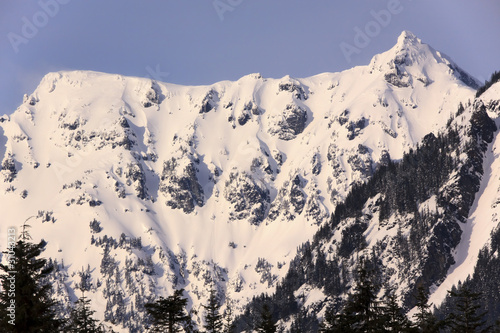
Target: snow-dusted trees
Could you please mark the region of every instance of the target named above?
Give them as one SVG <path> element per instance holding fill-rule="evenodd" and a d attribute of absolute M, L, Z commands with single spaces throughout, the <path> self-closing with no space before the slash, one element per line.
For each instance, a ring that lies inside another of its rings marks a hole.
<path fill-rule="evenodd" d="M 166 298 L 161 297 L 154 302 L 145 304 L 145 308 L 151 318 L 152 332 L 164 332 L 165 330 L 170 333 L 180 332 L 183 324 L 187 322 L 189 318 L 186 312 L 187 299 L 182 297 L 184 291 L 183 289 L 175 290 L 173 295 Z"/>
<path fill-rule="evenodd" d="M 209 297 L 208 304 L 204 306 L 206 312 L 204 317 L 205 323 L 204 327 L 207 333 L 216 333 L 221 331 L 223 327 L 223 320 L 222 316 L 219 311 L 221 306 L 219 300 L 217 299 L 217 295 L 214 287 L 212 286 Z"/>
<path fill-rule="evenodd" d="M 93 314 L 97 311 L 91 309 L 90 300 L 87 298 L 82 289 L 82 296 L 79 298 L 71 312 L 70 317 L 69 323 L 65 330 L 76 333 L 80 332 L 91 333 L 104 333 L 104 330 L 97 320 L 93 318 Z"/>
<path fill-rule="evenodd" d="M 457 291 L 450 291 L 450 295 L 456 299 L 455 311 L 450 314 L 449 321 L 449 325 L 453 333 L 485 332 L 489 329 L 485 328 L 486 321 L 484 318 L 487 312 L 481 311 L 481 307 L 480 302 L 482 294 L 478 292 L 473 292 L 466 286 Z"/>
<path fill-rule="evenodd" d="M 258 324 L 256 328 L 256 331 L 260 333 L 273 333 L 277 331 L 277 327 L 276 323 L 273 319 L 272 314 L 268 305 L 264 304 L 262 308 L 260 322 L 259 320 Z"/>
<path fill-rule="evenodd" d="M 383 310 L 376 295 L 377 289 L 370 277 L 370 273 L 364 263 L 361 262 L 358 269 L 358 278 L 354 287 L 354 292 L 350 294 L 347 302 L 341 311 L 335 314 L 329 313 L 325 321 L 322 325 L 321 332 L 338 332 L 345 329 L 355 332 L 377 332 L 377 329 L 383 327 Z"/>
<path fill-rule="evenodd" d="M 417 290 L 416 299 L 416 304 L 415 306 L 417 310 L 413 316 L 414 320 L 414 326 L 417 332 L 427 332 L 431 333 L 435 332 L 439 332 L 439 328 L 443 323 L 439 323 L 436 317 L 430 309 L 432 305 L 428 303 L 429 296 L 428 292 L 420 285 Z"/>
<path fill-rule="evenodd" d="M 484 86 L 480 87 L 477 91 L 476 94 L 476 98 L 483 94 L 485 91 L 495 83 L 500 81 L 500 71 L 495 71 L 491 76 L 490 80 L 485 82 Z"/>

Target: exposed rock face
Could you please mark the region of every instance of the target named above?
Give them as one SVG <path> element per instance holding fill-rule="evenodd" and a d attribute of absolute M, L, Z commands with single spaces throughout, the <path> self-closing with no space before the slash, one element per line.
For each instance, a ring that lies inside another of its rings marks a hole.
<path fill-rule="evenodd" d="M 4 181 L 7 182 L 12 182 L 16 176 L 17 172 L 14 159 L 13 156 L 8 156 L 3 160 L 2 164 L 1 171 L 4 176 Z"/>
<path fill-rule="evenodd" d="M 252 160 L 251 167 L 250 166 L 252 173 L 259 171 L 260 171 L 264 172 L 269 175 L 273 175 L 273 171 L 267 159 L 263 157 L 259 157 L 261 158 L 255 158 Z"/>
<path fill-rule="evenodd" d="M 286 181 L 273 202 L 269 214 L 269 219 L 274 220 L 278 218 L 281 214 L 288 220 L 293 220 L 296 216 L 301 214 L 306 203 L 306 196 L 303 190 L 304 185 L 303 181 L 299 175 L 295 175 L 290 181 Z"/>
<path fill-rule="evenodd" d="M 245 103 L 244 108 L 239 111 L 236 112 L 237 120 L 239 125 L 242 126 L 246 124 L 253 116 L 257 116 L 263 114 L 263 110 L 253 101 L 249 101 L 251 102 Z"/>
<path fill-rule="evenodd" d="M 346 126 L 348 130 L 347 139 L 352 140 L 358 136 L 361 132 L 368 124 L 368 120 L 363 117 L 355 121 L 350 121 Z"/>
<path fill-rule="evenodd" d="M 371 176 L 373 172 L 372 165 L 372 160 L 368 148 L 360 144 L 357 150 L 353 154 L 348 157 L 348 163 L 350 164 L 352 171 L 360 174 L 360 179 L 367 179 Z"/>
<path fill-rule="evenodd" d="M 301 100 L 307 100 L 308 97 L 306 93 L 302 87 L 299 84 L 292 82 L 288 83 L 280 83 L 279 86 L 279 90 L 280 92 L 285 91 L 292 93 L 294 98 Z"/>
<path fill-rule="evenodd" d="M 292 186 L 290 192 L 290 202 L 294 209 L 294 210 L 297 214 L 301 214 L 305 204 L 306 203 L 305 196 L 304 192 L 302 190 L 303 186 L 301 178 L 297 175 L 292 181 Z"/>
<path fill-rule="evenodd" d="M 164 97 L 162 94 L 161 89 L 158 84 L 154 81 L 151 81 L 151 84 L 149 89 L 147 89 L 145 93 L 141 103 L 142 103 L 143 107 L 148 108 L 154 105 L 158 106 L 162 101 L 163 101 Z"/>
<path fill-rule="evenodd" d="M 350 114 L 349 110 L 344 110 L 337 118 L 338 123 L 342 126 L 343 125 L 348 122 L 349 118 L 349 114 Z"/>
<path fill-rule="evenodd" d="M 288 104 L 282 114 L 282 118 L 277 120 L 273 126 L 269 130 L 270 135 L 277 135 L 279 139 L 287 141 L 295 138 L 299 134 L 303 132 L 306 126 L 307 120 L 307 112 L 305 109 L 294 104 Z"/>
<path fill-rule="evenodd" d="M 251 118 L 250 113 L 249 114 L 248 110 L 243 110 L 239 116 L 238 116 L 237 120 L 239 125 L 242 126 L 246 124 Z"/>
<path fill-rule="evenodd" d="M 410 87 L 412 78 L 407 72 L 404 66 L 408 66 L 412 64 L 412 60 L 410 56 L 409 56 L 407 52 L 402 53 L 397 55 L 394 60 L 393 60 L 388 64 L 391 71 L 385 74 L 384 79 L 390 84 L 397 87 L 401 88 Z"/>
<path fill-rule="evenodd" d="M 331 176 L 335 181 L 336 185 L 339 185 L 347 180 L 344 174 L 345 174 L 345 170 L 344 169 L 341 165 L 341 160 L 339 154 L 339 148 L 335 143 L 334 145 L 333 143 L 329 145 L 327 155 L 327 159 L 332 169 L 332 173 Z"/>
<path fill-rule="evenodd" d="M 322 169 L 321 158 L 319 153 L 315 153 L 317 154 L 314 154 L 311 161 L 312 169 L 312 173 L 317 176 L 318 175 L 320 174 Z"/>
<path fill-rule="evenodd" d="M 204 192 L 202 187 L 199 183 L 196 173 L 196 169 L 194 164 L 191 160 L 181 169 L 176 158 L 172 157 L 169 161 L 164 162 L 159 191 L 164 193 L 167 198 L 166 205 L 171 207 L 174 209 L 181 209 L 186 213 L 191 213 L 194 209 L 196 205 L 200 207 L 204 205 Z"/>
<path fill-rule="evenodd" d="M 497 129 L 494 121 L 488 116 L 486 111 L 486 107 L 482 101 L 477 101 L 474 107 L 474 113 L 473 113 L 470 121 L 471 123 L 471 130 L 470 132 L 473 136 L 477 136 L 477 139 L 481 139 L 486 143 L 491 143 L 493 139 L 494 133 Z M 481 144 L 481 148 L 484 149 L 485 144 Z"/>
<path fill-rule="evenodd" d="M 392 85 L 400 88 L 409 87 L 410 85 L 409 81 L 409 77 L 407 74 L 399 72 L 398 70 L 395 70 L 395 72 L 387 73 L 385 76 L 385 80 Z"/>
<path fill-rule="evenodd" d="M 101 149 L 109 145 L 114 149 L 118 147 L 123 147 L 127 150 L 131 150 L 136 141 L 135 133 L 131 130 L 130 126 L 126 118 L 122 116 L 113 120 L 108 119 L 106 124 L 102 124 L 103 128 L 98 131 L 87 124 L 87 120 L 83 119 L 74 112 L 64 112 L 59 117 L 59 127 L 58 132 L 65 140 L 66 146 L 70 146 L 79 149 L 89 146 L 97 149 Z"/>
<path fill-rule="evenodd" d="M 141 164 L 136 162 L 137 163 L 129 163 L 125 169 L 124 174 L 127 180 L 127 185 L 132 185 L 133 183 L 135 187 L 136 195 L 141 199 L 147 199 L 146 177 Z"/>
<path fill-rule="evenodd" d="M 390 154 L 387 150 L 383 150 L 381 153 L 380 158 L 378 162 L 380 166 L 385 166 L 389 165 L 389 164 L 391 160 Z"/>
<path fill-rule="evenodd" d="M 305 208 L 306 214 L 306 218 L 316 224 L 321 224 L 323 220 L 327 218 L 328 214 L 327 211 L 321 201 L 322 199 L 320 195 L 320 191 L 317 189 L 317 185 L 315 184 L 309 187 L 307 200 Z"/>
<path fill-rule="evenodd" d="M 270 203 L 270 195 L 269 191 L 263 183 L 255 179 L 250 175 L 245 172 L 231 172 L 225 184 L 224 195 L 225 199 L 234 206 L 234 212 L 230 215 L 234 219 L 240 220 L 248 218 L 250 223 L 257 225 L 264 220 Z"/>
<path fill-rule="evenodd" d="M 479 85 L 476 79 L 475 79 L 459 67 L 454 64 L 448 64 L 449 67 L 457 77 L 460 80 L 470 87 L 474 89 L 478 89 L 480 87 L 480 83 Z"/>
<path fill-rule="evenodd" d="M 205 96 L 201 104 L 201 108 L 199 112 L 200 113 L 207 113 L 211 111 L 211 110 L 215 108 L 219 100 L 219 96 L 218 92 L 212 89 L 211 89 Z"/>

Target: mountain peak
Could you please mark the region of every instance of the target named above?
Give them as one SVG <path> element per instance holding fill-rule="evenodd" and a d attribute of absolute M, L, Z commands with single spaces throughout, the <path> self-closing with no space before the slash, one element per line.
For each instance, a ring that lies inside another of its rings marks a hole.
<path fill-rule="evenodd" d="M 399 35 L 396 46 L 402 46 L 415 45 L 422 44 L 421 40 L 415 35 L 412 32 L 405 30 Z"/>
<path fill-rule="evenodd" d="M 422 63 L 434 58 L 440 58 L 440 55 L 431 47 L 420 40 L 416 35 L 409 31 L 404 30 L 399 36 L 395 45 L 389 50 L 381 54 L 384 63 L 395 62 L 399 64 L 404 64 L 407 66 L 417 63 Z M 379 57 L 375 56 L 374 59 Z"/>
<path fill-rule="evenodd" d="M 442 53 L 437 51 L 427 44 L 422 42 L 416 35 L 409 31 L 405 30 L 399 36 L 395 45 L 390 50 L 374 56 L 371 61 L 369 67 L 371 71 L 377 71 L 383 73 L 389 83 L 398 87 L 411 87 L 416 88 L 413 82 L 417 80 L 422 82 L 425 86 L 437 81 L 441 81 L 447 77 L 453 80 L 459 80 L 464 84 L 474 89 L 479 87 L 478 81 L 459 67 L 450 59 Z"/>

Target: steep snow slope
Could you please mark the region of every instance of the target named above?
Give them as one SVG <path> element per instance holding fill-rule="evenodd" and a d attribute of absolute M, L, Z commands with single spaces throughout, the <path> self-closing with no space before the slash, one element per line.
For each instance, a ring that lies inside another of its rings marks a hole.
<path fill-rule="evenodd" d="M 408 32 L 403 32 L 393 49 L 374 57 L 368 66 L 357 67 L 340 73 L 326 73 L 303 79 L 290 78 L 266 79 L 257 74 L 248 75 L 235 82 L 224 81 L 208 86 L 187 87 L 138 78 L 84 71 L 49 73 L 38 87 L 8 119 L 0 123 L 4 133 L 0 138 L 4 182 L 0 183 L 0 205 L 5 217 L 4 225 L 19 225 L 31 216 L 33 238 L 46 238 L 48 244 L 45 256 L 57 259 L 60 266 L 58 294 L 61 298 L 74 299 L 76 289 L 88 264 L 91 287 L 88 294 L 104 320 L 133 330 L 142 317 L 142 303 L 160 295 L 169 295 L 173 288 L 185 287 L 193 307 L 199 309 L 208 295 L 206 284 L 215 279 L 221 300 L 228 296 L 242 306 L 255 294 L 273 289 L 299 245 L 313 235 L 354 183 L 368 179 L 377 165 L 396 159 L 426 135 L 443 127 L 460 102 L 472 98 L 477 82 L 447 58 Z"/>

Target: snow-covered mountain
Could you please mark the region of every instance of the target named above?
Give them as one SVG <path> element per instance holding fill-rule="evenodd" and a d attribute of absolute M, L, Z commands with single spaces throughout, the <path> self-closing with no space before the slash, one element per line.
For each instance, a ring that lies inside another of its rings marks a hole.
<path fill-rule="evenodd" d="M 3 213 L 2 226 L 19 225 L 29 218 L 34 239 L 44 238 L 48 243 L 44 256 L 58 261 L 54 285 L 59 298 L 69 301 L 79 295 L 76 290 L 83 285 L 100 317 L 124 332 L 142 330 L 145 302 L 171 294 L 174 289 L 185 288 L 190 308 L 199 310 L 197 319 L 201 320 L 210 282 L 215 280 L 220 300 L 230 299 L 240 311 L 256 294 L 274 292 L 276 285 L 286 274 L 299 246 L 312 239 L 355 185 L 369 180 L 377 169 L 399 159 L 430 133 L 437 135 L 452 123 L 461 128 L 459 135 L 466 135 L 466 124 L 482 100 L 491 117 L 498 117 L 499 86 L 493 87 L 474 102 L 474 95 L 479 83 L 444 55 L 423 43 L 410 32 L 403 32 L 393 48 L 374 57 L 369 64 L 338 73 L 326 73 L 303 79 L 288 77 L 273 80 L 254 73 L 234 82 L 224 81 L 208 86 L 182 86 L 139 78 L 84 71 L 49 73 L 16 111 L 0 119 L 0 158 L 2 165 L 0 188 L 0 208 Z M 487 198 L 498 192 L 497 150 L 486 153 L 487 168 L 493 176 L 483 179 L 468 222 L 462 225 L 462 235 L 453 251 L 455 258 L 447 279 L 434 281 L 446 286 L 463 277 L 479 249 L 487 243 L 492 224 L 483 233 L 473 226 L 495 214 Z M 364 234 L 370 246 L 401 229 L 388 227 L 400 222 L 391 220 L 381 228 L 374 222 Z M 431 198 L 423 204 L 430 210 L 441 205 Z M 443 291 L 437 286 L 434 303 L 443 297 Z M 460 103 L 467 107 L 456 117 Z M 326 244 L 341 236 L 341 229 Z"/>

